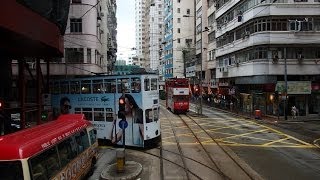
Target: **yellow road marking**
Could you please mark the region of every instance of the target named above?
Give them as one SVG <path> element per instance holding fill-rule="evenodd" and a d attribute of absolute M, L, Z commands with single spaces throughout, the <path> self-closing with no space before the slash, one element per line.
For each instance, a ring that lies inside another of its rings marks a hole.
<path fill-rule="evenodd" d="M 216 140 L 230 139 L 228 138 L 240 137 L 245 135 L 252 134 L 254 133 L 267 131 L 269 129 L 261 129 L 263 130 L 259 130 L 248 132 L 249 133 L 240 134 L 236 135 L 223 138 L 220 138 Z"/>

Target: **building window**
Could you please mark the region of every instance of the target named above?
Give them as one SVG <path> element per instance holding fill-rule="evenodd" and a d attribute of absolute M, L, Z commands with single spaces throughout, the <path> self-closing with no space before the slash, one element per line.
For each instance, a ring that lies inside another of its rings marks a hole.
<path fill-rule="evenodd" d="M 80 18 L 71 18 L 70 21 L 70 32 L 82 32 L 82 19 Z"/>
<path fill-rule="evenodd" d="M 177 13 L 180 13 L 180 8 L 177 8 Z"/>
<path fill-rule="evenodd" d="M 187 9 L 186 14 L 190 14 L 190 9 Z"/>
<path fill-rule="evenodd" d="M 177 41 L 177 43 L 180 43 L 180 38 L 178 38 Z"/>
<path fill-rule="evenodd" d="M 89 47 L 87 50 L 87 63 L 91 63 L 91 49 Z"/>
<path fill-rule="evenodd" d="M 83 48 L 65 48 L 65 62 L 72 63 L 83 63 L 84 61 L 84 55 L 83 51 L 84 52 Z"/>
<path fill-rule="evenodd" d="M 177 32 L 180 33 L 180 28 L 179 29 L 178 27 Z"/>
<path fill-rule="evenodd" d="M 72 3 L 81 3 L 81 0 L 72 0 Z"/>
<path fill-rule="evenodd" d="M 181 23 L 181 18 L 177 18 L 177 22 L 180 23 Z"/>
<path fill-rule="evenodd" d="M 178 3 L 180 3 L 180 0 L 177 0 Z"/>

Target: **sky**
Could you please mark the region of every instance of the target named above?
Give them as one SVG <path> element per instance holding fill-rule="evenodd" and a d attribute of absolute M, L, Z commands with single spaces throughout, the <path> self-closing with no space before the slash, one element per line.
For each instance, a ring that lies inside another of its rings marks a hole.
<path fill-rule="evenodd" d="M 117 37 L 118 49 L 117 53 L 118 59 L 123 57 L 127 57 L 130 54 L 135 53 L 131 49 L 135 47 L 135 0 L 117 0 L 117 15 L 116 13 L 117 21 Z"/>

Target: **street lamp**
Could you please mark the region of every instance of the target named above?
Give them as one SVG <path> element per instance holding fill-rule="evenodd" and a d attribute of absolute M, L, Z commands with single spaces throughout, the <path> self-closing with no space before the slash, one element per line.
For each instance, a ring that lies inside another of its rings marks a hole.
<path fill-rule="evenodd" d="M 200 16 L 198 17 L 196 18 L 198 18 L 202 21 L 200 21 L 201 25 L 201 50 L 200 55 L 201 53 L 200 69 L 200 74 L 199 81 L 200 87 L 199 91 L 200 95 L 200 106 L 198 110 L 198 114 L 201 114 L 202 116 L 202 103 L 203 99 L 202 94 L 203 93 L 202 90 L 202 77 L 203 79 L 202 74 L 203 76 L 202 72 L 203 70 L 202 66 L 203 62 L 202 64 L 203 56 L 203 32 L 209 31 L 208 27 L 205 27 L 203 31 L 202 17 Z M 183 15 L 183 17 L 195 17 L 193 16 L 187 15 Z"/>

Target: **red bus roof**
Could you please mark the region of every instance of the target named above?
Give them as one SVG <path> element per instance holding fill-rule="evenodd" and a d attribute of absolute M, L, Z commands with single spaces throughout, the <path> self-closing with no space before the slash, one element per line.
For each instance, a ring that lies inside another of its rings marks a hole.
<path fill-rule="evenodd" d="M 32 156 L 44 150 L 45 149 L 49 148 L 65 139 L 71 135 L 92 124 L 89 121 L 85 120 L 83 114 L 71 114 L 69 115 L 61 115 L 57 120 L 40 125 L 30 128 L 19 131 L 8 135 L 0 136 L 0 160 L 10 160 L 27 158 Z"/>

